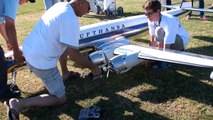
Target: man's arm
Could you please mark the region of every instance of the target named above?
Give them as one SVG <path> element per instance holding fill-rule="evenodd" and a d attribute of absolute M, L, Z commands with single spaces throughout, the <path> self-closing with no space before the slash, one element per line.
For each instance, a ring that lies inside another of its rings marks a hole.
<path fill-rule="evenodd" d="M 155 40 L 156 36 L 152 35 L 150 35 L 150 37 L 149 46 L 156 47 L 160 46 L 159 45 L 159 43 Z"/>
<path fill-rule="evenodd" d="M 83 67 L 88 68 L 90 69 L 94 76 L 100 75 L 102 72 L 96 65 L 89 61 L 89 59 L 87 59 L 84 55 L 80 53 L 78 49 L 70 48 L 66 49 L 68 50 L 68 54 L 71 60 L 72 60 L 77 63 Z"/>
<path fill-rule="evenodd" d="M 155 41 L 155 36 L 150 36 L 150 39 L 149 46 L 163 48 L 170 49 L 170 44 L 166 44 L 165 43 L 165 46 L 163 42 L 159 42 Z"/>
<path fill-rule="evenodd" d="M 15 25 L 15 20 L 11 19 L 10 17 L 6 17 L 5 19 L 6 23 L 6 30 L 8 38 L 9 41 L 13 49 L 15 60 L 19 63 L 23 63 L 23 59 L 21 51 L 19 49 L 17 38 L 16 30 Z"/>
<path fill-rule="evenodd" d="M 11 46 L 9 41 L 8 40 L 7 34 L 6 31 L 5 23 L 0 23 L 0 32 L 5 41 L 7 45 L 7 48 L 10 52 L 12 50 L 12 46 Z"/>

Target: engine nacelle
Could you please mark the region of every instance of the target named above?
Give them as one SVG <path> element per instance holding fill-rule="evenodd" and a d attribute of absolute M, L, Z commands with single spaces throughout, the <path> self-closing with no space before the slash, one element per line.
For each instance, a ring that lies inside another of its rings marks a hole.
<path fill-rule="evenodd" d="M 133 67 L 137 65 L 143 61 L 143 60 L 138 58 L 138 56 L 139 52 L 135 53 L 134 53 L 127 55 L 118 55 L 110 59 L 110 63 L 113 70 L 114 70 L 118 73 L 122 73 L 126 72 L 132 68 Z"/>
<path fill-rule="evenodd" d="M 97 47 L 98 50 L 99 48 L 99 51 L 94 52 L 89 55 L 89 57 L 91 61 L 92 62 L 97 65 L 100 66 L 107 65 L 109 60 L 110 59 L 115 56 L 114 54 L 114 50 L 119 47 L 121 46 L 130 44 L 130 40 L 123 37 L 119 37 L 117 38 L 113 41 L 107 42 Z"/>
<path fill-rule="evenodd" d="M 112 49 L 108 49 L 103 51 L 102 50 L 94 52 L 89 55 L 89 59 L 90 59 L 92 63 L 96 64 L 98 66 L 102 66 L 107 65 L 109 59 L 113 57 L 115 55 L 113 53 L 115 48 L 110 48 Z"/>
<path fill-rule="evenodd" d="M 102 65 L 106 63 L 106 59 L 103 51 L 98 51 L 91 53 L 89 56 L 90 61 L 93 63 L 98 66 Z"/>

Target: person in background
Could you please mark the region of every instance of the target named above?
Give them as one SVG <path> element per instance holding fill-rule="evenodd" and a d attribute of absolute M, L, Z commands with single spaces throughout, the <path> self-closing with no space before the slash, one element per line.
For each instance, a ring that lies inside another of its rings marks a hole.
<path fill-rule="evenodd" d="M 171 0 L 159 0 L 159 1 L 161 4 L 162 5 L 171 5 Z M 166 10 L 172 10 L 170 8 L 166 8 Z M 165 10 L 164 7 L 163 10 Z"/>
<path fill-rule="evenodd" d="M 25 3 L 29 0 L 1 0 L 1 6 L 3 6 L 3 11 L 1 10 L 0 16 L 3 17 L 5 24 L 5 29 L 9 44 L 11 45 L 13 50 L 15 59 L 18 64 L 19 64 L 23 63 L 23 59 L 21 51 L 20 52 L 18 43 L 16 30 L 15 23 L 16 15 L 19 5 L 20 3 L 20 5 Z"/>
<path fill-rule="evenodd" d="M 166 0 L 166 4 L 169 5 L 173 4 L 172 3 L 171 0 Z M 172 10 L 169 8 L 167 8 L 167 10 Z"/>
<path fill-rule="evenodd" d="M 24 62 L 21 51 L 20 52 L 19 48 L 16 31 L 15 23 L 16 15 L 19 5 L 20 3 L 20 5 L 25 3 L 29 1 L 27 0 L 0 0 L 0 32 L 5 40 L 7 44 L 7 49 L 9 50 L 13 50 L 14 54 L 14 58 L 17 63 L 17 64 L 21 64 Z M 21 94 L 19 92 L 11 90 L 10 87 L 11 86 L 7 84 L 7 70 L 6 59 L 4 55 L 4 51 L 0 45 L 0 62 L 1 66 L 0 75 L 0 98 L 6 98 L 17 97 Z"/>
<path fill-rule="evenodd" d="M 155 47 L 157 47 L 163 49 L 170 49 L 182 51 L 185 50 L 186 47 L 189 41 L 190 37 L 178 18 L 168 14 L 161 14 L 161 5 L 159 1 L 157 0 L 148 0 L 143 6 L 143 8 L 148 19 L 148 25 L 150 37 L 150 40 L 149 45 Z M 158 68 L 162 69 L 160 68 L 168 67 L 169 65 L 168 63 L 162 62 L 157 62 L 157 63 L 154 67 Z"/>
<path fill-rule="evenodd" d="M 23 44 L 23 53 L 25 57 L 28 66 L 36 76 L 40 78 L 48 91 L 48 94 L 41 94 L 41 95 L 29 98 L 21 99 L 14 98 L 4 103 L 7 108 L 8 119 L 19 119 L 19 113 L 25 108 L 36 107 L 53 106 L 60 105 L 65 103 L 67 99 L 64 85 L 62 76 L 61 76 L 57 66 L 57 63 L 61 55 L 66 51 L 70 55 L 72 60 L 76 62 L 82 66 L 90 69 L 94 79 L 102 76 L 102 70 L 92 63 L 83 55 L 82 55 L 78 49 L 79 47 L 79 37 L 80 27 L 78 17 L 81 17 L 90 11 L 90 7 L 91 9 L 94 4 L 90 4 L 87 0 L 73 0 L 69 2 L 61 2 L 57 3 L 44 13 L 29 35 L 28 35 Z"/>
<path fill-rule="evenodd" d="M 200 11 L 199 14 L 200 20 L 205 21 L 209 20 L 208 19 L 204 14 L 204 12 Z M 203 9 L 205 5 L 204 0 L 199 0 L 199 7 L 197 7 Z M 186 17 L 186 21 L 189 21 L 192 15 L 192 11 L 190 11 L 190 12 Z M 194 0 L 192 0 L 192 5 L 193 7 Z"/>

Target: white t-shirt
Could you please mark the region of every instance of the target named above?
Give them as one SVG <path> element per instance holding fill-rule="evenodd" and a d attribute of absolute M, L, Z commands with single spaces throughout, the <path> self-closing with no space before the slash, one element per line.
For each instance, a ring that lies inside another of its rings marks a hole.
<path fill-rule="evenodd" d="M 56 67 L 57 63 L 58 60 L 63 53 L 67 47 L 71 47 L 78 48 L 79 46 L 79 31 L 80 29 L 78 19 L 73 10 L 73 9 L 69 3 L 65 2 L 61 2 L 56 4 L 47 11 L 44 14 L 35 26 L 34 28 L 29 35 L 28 35 L 23 44 L 23 53 L 27 62 L 29 63 L 33 66 L 39 69 L 49 69 L 55 67 Z"/>
<path fill-rule="evenodd" d="M 186 47 L 189 41 L 190 37 L 189 35 L 183 26 L 180 22 L 178 18 L 168 14 L 163 14 L 162 13 L 161 18 L 159 22 L 150 22 L 148 19 L 149 33 L 151 35 L 157 36 L 156 35 L 155 30 L 157 26 L 160 26 L 165 31 L 164 44 L 174 44 L 175 42 L 176 35 L 178 35 L 182 38 L 184 43 L 184 47 Z"/>

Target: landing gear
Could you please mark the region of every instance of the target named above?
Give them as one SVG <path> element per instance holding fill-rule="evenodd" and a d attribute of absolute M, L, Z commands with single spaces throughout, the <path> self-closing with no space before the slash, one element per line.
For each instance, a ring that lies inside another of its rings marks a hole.
<path fill-rule="evenodd" d="M 96 14 L 100 14 L 101 12 L 101 7 L 97 5 L 96 8 L 97 6 L 97 10 Z"/>
<path fill-rule="evenodd" d="M 94 5 L 95 3 L 96 8 L 95 11 L 92 11 L 97 14 L 103 13 L 106 14 L 104 15 L 108 17 L 111 16 L 117 16 L 115 15 L 122 16 L 124 12 L 124 11 L 122 7 L 118 7 L 116 11 L 116 7 L 115 0 L 95 0 Z"/>
<path fill-rule="evenodd" d="M 122 7 L 118 7 L 117 10 L 117 14 L 120 16 L 124 15 L 123 14 L 123 8 Z"/>
<path fill-rule="evenodd" d="M 109 9 L 105 10 L 104 9 L 105 16 L 109 17 L 110 15 L 111 17 L 112 13 Z"/>

